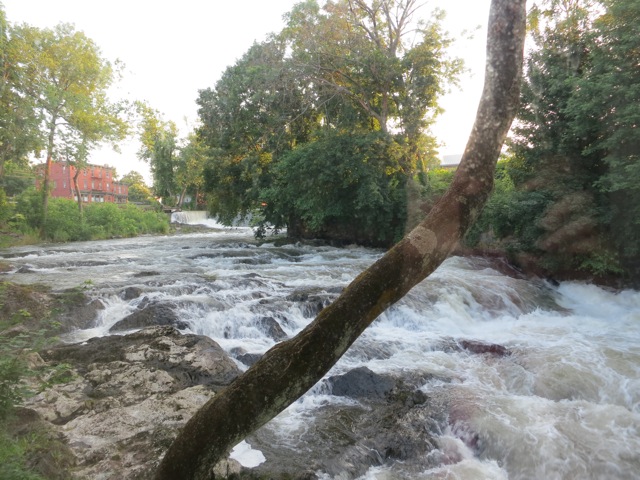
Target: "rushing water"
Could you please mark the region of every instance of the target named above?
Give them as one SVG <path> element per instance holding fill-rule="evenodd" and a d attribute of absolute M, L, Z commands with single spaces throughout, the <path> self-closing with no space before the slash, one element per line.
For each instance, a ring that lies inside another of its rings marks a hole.
<path fill-rule="evenodd" d="M 363 365 L 378 373 L 423 380 L 422 391 L 433 398 L 447 398 L 447 421 L 436 430 L 437 447 L 424 462 L 374 466 L 361 474 L 364 479 L 424 478 L 431 479 L 640 479 L 640 292 L 632 291 L 615 292 L 589 285 L 567 282 L 557 286 L 505 275 L 484 259 L 453 257 L 373 323 L 331 372 L 333 376 Z M 238 228 L 195 234 L 15 248 L 0 252 L 17 269 L 4 277 L 16 282 L 49 284 L 56 290 L 82 285 L 105 305 L 92 329 L 74 332 L 69 341 L 107 334 L 110 327 L 146 301 L 170 301 L 192 332 L 210 336 L 229 352 L 263 353 L 275 344 L 260 321 L 274 318 L 289 337 L 296 334 L 360 272 L 382 255 L 380 251 L 356 247 L 340 249 L 324 246 L 255 244 L 248 229 Z M 322 406 L 352 401 L 330 395 L 319 385 L 267 425 L 274 442 L 290 445 L 293 451 L 303 451 L 299 438 L 308 422 Z M 503 345 L 511 355 L 474 354 L 463 349 L 442 347 L 466 340 Z M 132 300 L 123 300 L 124 287 L 138 287 L 144 294 Z"/>

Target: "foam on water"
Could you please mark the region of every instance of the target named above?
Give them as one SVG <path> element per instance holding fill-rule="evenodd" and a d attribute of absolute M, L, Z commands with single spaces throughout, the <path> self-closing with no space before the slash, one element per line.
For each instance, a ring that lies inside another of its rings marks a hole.
<path fill-rule="evenodd" d="M 484 259 L 452 258 L 373 323 L 328 374 L 337 375 L 363 365 L 377 373 L 410 379 L 425 378 L 420 388 L 429 397 L 443 399 L 448 408 L 445 426 L 434 433 L 437 447 L 426 460 L 433 466 L 410 478 L 441 479 L 579 479 L 638 478 L 640 462 L 640 291 L 617 292 L 571 281 L 557 286 L 502 274 Z M 293 244 L 277 247 L 273 243 L 257 246 L 246 233 L 228 230 L 169 237 L 158 237 L 10 249 L 7 254 L 16 268 L 29 265 L 32 273 L 12 273 L 12 280 L 28 283 L 39 281 L 60 289 L 84 284 L 88 294 L 104 304 L 92 329 L 75 332 L 70 338 L 77 341 L 108 334 L 109 328 L 147 302 L 167 302 L 190 327 L 184 331 L 208 335 L 229 352 L 264 353 L 276 343 L 260 322 L 266 318 L 276 321 L 286 336 L 293 336 L 311 321 L 317 310 L 337 296 L 339 291 L 382 254 L 378 251 L 356 247 L 341 249 Z M 306 448 L 299 442 L 320 410 L 330 405 L 352 405 L 356 400 L 333 396 L 321 382 L 266 426 L 273 440 L 296 452 Z M 365 480 L 408 478 L 404 464 L 371 467 L 361 478 Z M 511 353 L 505 356 L 473 353 L 461 347 L 463 341 L 502 345 Z M 141 293 L 136 299 L 124 300 L 124 287 L 136 287 Z"/>

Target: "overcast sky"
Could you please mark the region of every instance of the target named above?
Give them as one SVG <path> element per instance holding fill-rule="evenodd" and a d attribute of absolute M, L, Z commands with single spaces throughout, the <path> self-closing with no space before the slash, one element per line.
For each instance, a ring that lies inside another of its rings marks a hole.
<path fill-rule="evenodd" d="M 196 100 L 199 89 L 213 87 L 226 67 L 235 63 L 254 41 L 263 41 L 268 33 L 279 31 L 283 26 L 282 16 L 299 0 L 0 0 L 11 23 L 15 24 L 24 22 L 37 27 L 51 27 L 62 22 L 71 23 L 96 42 L 105 58 L 111 61 L 118 59 L 125 63 L 124 77 L 114 92 L 114 97 L 145 100 L 168 120 L 172 120 L 185 132 L 195 125 L 197 118 Z M 441 155 L 462 153 L 471 128 L 482 87 L 485 53 L 486 25 L 490 0 L 427 0 L 420 13 L 426 18 L 435 6 L 447 11 L 445 27 L 457 41 L 452 53 L 463 58 L 471 72 L 462 79 L 462 90 L 455 89 L 440 102 L 446 110 L 433 130 L 441 144 Z M 136 159 L 137 144 L 129 141 L 118 155 L 110 149 L 102 149 L 92 155 L 90 162 L 115 166 L 120 176 L 134 169 L 150 179 L 148 165 Z M 474 40 L 468 40 L 462 35 L 462 31 L 475 31 Z"/>

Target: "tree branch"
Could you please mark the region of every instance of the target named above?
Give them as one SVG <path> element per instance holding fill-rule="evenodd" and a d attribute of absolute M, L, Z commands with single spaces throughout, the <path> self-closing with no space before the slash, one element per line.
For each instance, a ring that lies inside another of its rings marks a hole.
<path fill-rule="evenodd" d="M 317 318 L 295 337 L 272 348 L 252 367 L 222 392 L 205 404 L 189 421 L 166 453 L 156 473 L 156 480 L 212 478 L 211 468 L 227 455 L 231 448 L 253 431 L 266 423 L 292 403 L 324 376 L 372 321 L 387 308 L 402 298 L 409 290 L 437 268 L 449 254 L 479 214 L 492 189 L 495 164 L 517 108 L 525 31 L 525 0 L 492 0 L 488 30 L 485 84 L 475 123 L 462 160 L 451 187 L 422 223 L 374 264 L 355 279 L 335 302 L 320 312 Z"/>

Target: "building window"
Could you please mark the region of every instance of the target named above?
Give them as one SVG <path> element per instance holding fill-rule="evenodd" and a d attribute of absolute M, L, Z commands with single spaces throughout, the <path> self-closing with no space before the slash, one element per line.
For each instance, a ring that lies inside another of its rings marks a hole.
<path fill-rule="evenodd" d="M 95 181 L 92 181 L 91 184 L 91 188 L 94 189 L 95 189 Z"/>

